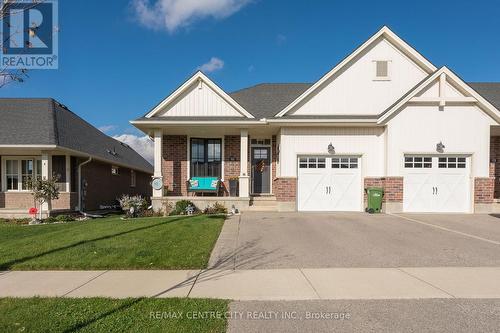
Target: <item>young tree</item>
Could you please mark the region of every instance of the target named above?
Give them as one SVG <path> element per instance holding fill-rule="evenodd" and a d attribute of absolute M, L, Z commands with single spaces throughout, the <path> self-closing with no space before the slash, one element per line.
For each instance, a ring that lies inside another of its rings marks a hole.
<path fill-rule="evenodd" d="M 54 174 L 51 178 L 47 179 L 38 178 L 34 178 L 30 180 L 30 189 L 34 198 L 35 202 L 38 203 L 39 211 L 39 219 L 42 219 L 43 208 L 43 204 L 59 198 L 59 190 L 57 185 L 58 177 Z"/>

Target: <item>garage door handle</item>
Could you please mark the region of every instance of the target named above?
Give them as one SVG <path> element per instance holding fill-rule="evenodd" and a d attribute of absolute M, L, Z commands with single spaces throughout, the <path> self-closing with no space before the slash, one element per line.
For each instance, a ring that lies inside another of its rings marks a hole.
<path fill-rule="evenodd" d="M 436 194 L 436 189 L 437 188 L 433 187 L 433 195 Z"/>
<path fill-rule="evenodd" d="M 435 193 L 437 196 L 438 192 L 438 187 L 436 187 L 436 193 Z"/>

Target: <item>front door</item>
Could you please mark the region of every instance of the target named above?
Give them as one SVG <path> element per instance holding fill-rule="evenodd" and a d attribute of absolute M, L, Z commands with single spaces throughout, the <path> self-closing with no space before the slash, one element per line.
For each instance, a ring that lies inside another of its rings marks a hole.
<path fill-rule="evenodd" d="M 270 149 L 269 147 L 251 147 L 251 169 L 252 193 L 259 194 L 266 193 L 270 193 L 271 164 Z"/>

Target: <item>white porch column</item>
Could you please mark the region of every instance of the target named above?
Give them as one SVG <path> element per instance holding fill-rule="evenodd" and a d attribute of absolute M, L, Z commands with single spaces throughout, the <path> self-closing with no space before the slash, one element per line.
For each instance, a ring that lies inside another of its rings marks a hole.
<path fill-rule="evenodd" d="M 248 129 L 241 129 L 240 134 L 240 165 L 239 188 L 239 197 L 249 197 L 249 186 L 248 163 Z"/>
<path fill-rule="evenodd" d="M 70 155 L 66 155 L 65 158 L 65 166 L 66 174 L 65 172 L 66 182 L 66 192 L 71 192 L 71 157 Z"/>
<path fill-rule="evenodd" d="M 51 164 L 52 160 L 52 156 L 46 152 L 42 152 L 41 160 L 42 166 L 42 179 L 47 180 L 52 176 L 52 168 Z M 47 213 L 51 208 L 51 202 L 47 202 L 42 205 L 42 209 L 44 213 Z"/>
<path fill-rule="evenodd" d="M 162 144 L 163 130 L 155 130 L 154 133 L 154 174 L 153 179 L 160 179 L 163 184 L 162 165 Z M 161 198 L 163 195 L 163 189 L 153 189 L 153 198 Z"/>

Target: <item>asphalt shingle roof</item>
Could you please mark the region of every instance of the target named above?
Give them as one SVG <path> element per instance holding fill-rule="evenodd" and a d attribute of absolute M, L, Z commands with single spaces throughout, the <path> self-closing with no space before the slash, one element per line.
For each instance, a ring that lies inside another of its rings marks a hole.
<path fill-rule="evenodd" d="M 483 97 L 496 107 L 496 108 L 500 110 L 500 82 L 476 82 L 467 84 L 471 87 Z"/>
<path fill-rule="evenodd" d="M 49 98 L 40 99 L 18 98 L 5 98 L 0 100 L 0 145 L 54 145 L 70 149 L 97 157 L 112 163 L 117 163 L 135 169 L 152 172 L 152 165 L 130 147 L 106 135 L 90 124 L 54 100 Z M 108 153 L 115 150 L 116 155 Z"/>
<path fill-rule="evenodd" d="M 229 94 L 235 101 L 258 119 L 265 118 L 272 118 L 279 112 L 309 88 L 313 84 L 309 83 L 264 83 L 236 91 Z"/>

